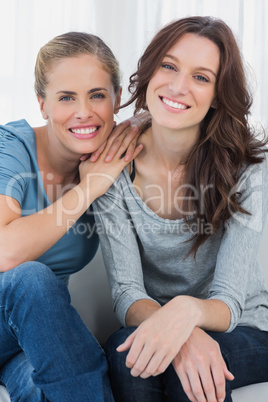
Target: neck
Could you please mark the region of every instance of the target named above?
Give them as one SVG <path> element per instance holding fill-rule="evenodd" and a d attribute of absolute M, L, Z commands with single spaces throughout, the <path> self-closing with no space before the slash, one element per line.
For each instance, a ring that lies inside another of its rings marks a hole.
<path fill-rule="evenodd" d="M 50 144 L 47 131 L 49 127 L 43 126 L 34 129 L 36 136 L 37 159 L 38 161 L 40 171 L 44 174 L 52 173 L 58 181 L 63 183 L 68 182 L 68 183 L 76 181 L 79 173 L 78 168 L 80 160 L 70 155 L 69 160 L 67 155 L 62 155 L 64 154 L 59 151 L 58 147 L 54 147 Z"/>
<path fill-rule="evenodd" d="M 188 132 L 187 130 L 183 131 L 179 131 L 171 130 L 160 127 L 156 125 L 152 121 L 152 127 L 146 132 L 149 134 L 145 144 L 147 157 L 153 157 L 156 162 L 168 170 L 172 171 L 181 166 L 185 164 L 192 149 L 196 142 L 198 138 L 198 133 Z"/>

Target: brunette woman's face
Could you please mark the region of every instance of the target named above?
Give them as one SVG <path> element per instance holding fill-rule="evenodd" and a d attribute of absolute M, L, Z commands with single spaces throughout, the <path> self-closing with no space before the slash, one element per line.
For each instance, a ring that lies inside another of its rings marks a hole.
<path fill-rule="evenodd" d="M 113 126 L 113 122 L 114 112 L 118 107 L 120 103 L 120 94 L 116 95 L 111 80 L 110 74 L 104 70 L 102 65 L 98 59 L 91 55 L 84 54 L 77 57 L 70 57 L 63 59 L 55 64 L 48 76 L 48 84 L 46 88 L 46 95 L 45 99 L 39 98 L 40 107 L 44 118 L 48 121 L 47 125 L 51 146 L 58 147 L 61 151 L 69 152 L 81 155 L 85 153 L 91 153 L 104 143 L 111 131 Z"/>
<path fill-rule="evenodd" d="M 219 49 L 213 42 L 206 38 L 195 34 L 187 33 L 181 37 L 171 49 L 166 54 L 160 66 L 149 82 L 146 95 L 147 105 L 152 116 L 153 124 L 173 130 L 181 130 L 198 135 L 200 124 L 211 106 L 212 108 L 215 97 L 215 93 L 217 74 L 219 69 L 220 57 Z"/>

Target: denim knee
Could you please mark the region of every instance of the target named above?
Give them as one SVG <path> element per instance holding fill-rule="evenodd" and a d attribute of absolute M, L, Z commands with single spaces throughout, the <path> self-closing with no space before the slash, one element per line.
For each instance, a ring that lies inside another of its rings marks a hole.
<path fill-rule="evenodd" d="M 40 388 L 37 387 L 34 383 L 32 377 L 33 368 L 25 354 L 21 351 L 7 362 L 0 370 L 0 377 L 3 383 L 6 387 L 10 396 L 11 400 L 25 402 L 43 402 L 47 401 L 47 399 Z"/>
<path fill-rule="evenodd" d="M 123 343 L 129 335 L 130 335 L 135 331 L 137 327 L 124 327 L 122 328 L 121 328 L 110 336 L 107 341 L 106 346 L 107 351 L 111 351 L 111 352 L 116 349 L 119 345 Z"/>
<path fill-rule="evenodd" d="M 42 263 L 35 261 L 28 261 L 4 273 L 0 277 L 0 287 L 4 298 L 14 294 L 16 292 L 17 297 L 25 295 L 25 293 L 31 294 L 31 298 L 38 297 L 42 297 L 42 295 L 51 293 L 52 295 L 58 294 L 58 290 L 64 291 L 70 300 L 69 293 L 66 286 L 56 276 L 49 267 Z"/>
<path fill-rule="evenodd" d="M 122 364 L 124 368 L 125 366 L 125 361 L 127 353 L 127 351 L 125 352 L 120 352 L 120 353 L 116 351 L 116 348 L 126 340 L 128 336 L 132 334 L 135 331 L 136 327 L 125 327 L 120 329 L 111 335 L 108 339 L 105 346 L 105 351 L 107 359 L 108 364 L 110 368 L 114 365 L 116 366 L 116 371 Z"/>
<path fill-rule="evenodd" d="M 107 356 L 107 360 L 109 368 L 109 373 L 111 385 L 115 400 L 118 402 L 133 402 L 137 401 L 142 402 L 162 402 L 164 397 L 164 389 L 162 375 L 159 375 L 155 377 L 151 376 L 145 380 L 140 377 L 133 377 L 130 373 L 130 369 L 126 367 L 125 361 L 128 351 L 117 353 L 116 348 L 125 341 L 127 337 L 135 331 L 136 327 L 127 327 L 119 330 L 112 335 L 108 340 L 105 348 Z"/>

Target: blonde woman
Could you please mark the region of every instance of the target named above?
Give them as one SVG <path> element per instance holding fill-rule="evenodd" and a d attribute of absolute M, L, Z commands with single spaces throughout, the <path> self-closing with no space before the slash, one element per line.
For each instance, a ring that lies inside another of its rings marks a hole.
<path fill-rule="evenodd" d="M 33 128 L 24 120 L 13 122 L 0 127 L 0 271 L 0 304 L 1 308 L 0 329 L 0 381 L 6 386 L 12 400 L 65 402 L 112 401 L 105 356 L 96 340 L 71 305 L 67 286 L 69 275 L 83 268 L 95 255 L 98 245 L 97 233 L 92 234 L 94 219 L 90 206 L 93 201 L 105 192 L 130 159 L 138 154 L 141 148 L 136 148 L 137 129 L 128 129 L 129 121 L 114 128 L 114 113 L 119 109 L 121 93 L 118 64 L 112 52 L 101 39 L 93 35 L 71 32 L 56 37 L 41 48 L 37 58 L 35 70 L 35 88 L 42 115 L 46 122 L 45 126 Z M 86 230 L 75 230 L 82 225 Z"/>

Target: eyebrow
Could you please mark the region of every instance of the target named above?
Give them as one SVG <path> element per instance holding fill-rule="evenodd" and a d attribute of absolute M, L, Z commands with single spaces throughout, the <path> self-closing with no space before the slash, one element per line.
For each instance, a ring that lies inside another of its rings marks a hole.
<path fill-rule="evenodd" d="M 212 70 L 206 67 L 198 66 L 196 67 L 198 70 L 207 71 L 214 75 L 215 77 L 216 78 L 217 78 L 217 74 Z M 172 55 L 166 54 L 165 58 L 166 57 L 170 58 L 177 62 L 179 62 L 179 60 L 175 57 Z"/>
<path fill-rule="evenodd" d="M 58 90 L 56 94 L 74 95 L 77 95 L 77 93 L 73 91 L 60 90 L 59 92 Z M 101 88 L 101 87 L 99 88 L 94 88 L 88 91 L 87 93 L 90 94 L 95 92 L 103 90 L 106 91 L 108 90 L 105 88 Z"/>

